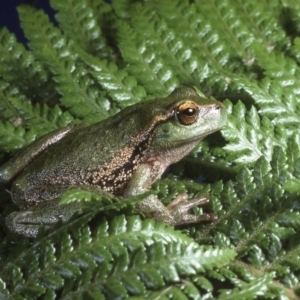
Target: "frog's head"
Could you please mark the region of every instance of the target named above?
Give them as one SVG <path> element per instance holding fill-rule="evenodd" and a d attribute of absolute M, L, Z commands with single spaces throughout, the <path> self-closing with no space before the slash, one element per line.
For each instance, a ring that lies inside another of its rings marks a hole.
<path fill-rule="evenodd" d="M 164 148 L 174 148 L 183 146 L 189 144 L 194 144 L 202 139 L 206 136 L 220 129 L 226 124 L 227 118 L 227 112 L 225 106 L 220 102 L 202 97 L 191 88 L 183 87 L 176 90 L 166 98 L 160 100 L 156 106 L 152 105 L 153 110 L 152 115 L 154 121 L 152 123 L 156 127 L 153 132 L 151 147 L 158 150 Z"/>

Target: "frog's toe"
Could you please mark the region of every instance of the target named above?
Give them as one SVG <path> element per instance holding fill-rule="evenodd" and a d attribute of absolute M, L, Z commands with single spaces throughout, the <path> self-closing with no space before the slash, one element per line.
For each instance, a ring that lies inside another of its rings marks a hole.
<path fill-rule="evenodd" d="M 209 199 L 208 196 L 204 196 L 197 198 L 191 199 L 193 200 L 188 200 L 188 195 L 185 193 L 181 193 L 183 194 L 178 194 L 176 198 L 171 201 L 167 206 L 167 209 L 170 211 L 174 210 L 179 209 L 183 212 L 186 212 L 192 208 L 195 207 L 202 205 L 208 204 L 209 203 Z"/>
<path fill-rule="evenodd" d="M 205 221 L 211 222 L 217 220 L 217 215 L 213 214 L 206 214 L 198 215 L 188 214 L 188 212 L 191 208 L 195 207 L 209 203 L 209 198 L 206 196 L 189 200 L 187 200 L 187 194 L 179 194 L 172 202 L 171 201 L 167 207 L 169 212 L 172 217 L 172 221 L 173 225 L 180 225 L 184 224 L 197 223 Z"/>
<path fill-rule="evenodd" d="M 15 226 L 18 224 L 24 224 L 29 223 L 30 217 L 32 215 L 32 211 L 22 211 L 20 212 L 14 212 L 9 215 L 6 219 L 6 222 L 8 226 Z"/>
<path fill-rule="evenodd" d="M 6 216 L 6 226 L 12 231 L 20 235 L 23 235 L 27 237 L 35 237 L 37 234 L 39 227 L 37 224 L 33 225 L 31 221 L 32 211 L 23 211 L 21 212 L 15 212 L 11 213 L 7 218 Z"/>
<path fill-rule="evenodd" d="M 184 215 L 180 215 L 180 216 L 177 220 L 176 225 L 189 224 L 193 223 L 208 222 L 212 222 L 217 220 L 218 218 L 219 217 L 215 214 L 206 214 L 198 215 L 186 214 Z"/>

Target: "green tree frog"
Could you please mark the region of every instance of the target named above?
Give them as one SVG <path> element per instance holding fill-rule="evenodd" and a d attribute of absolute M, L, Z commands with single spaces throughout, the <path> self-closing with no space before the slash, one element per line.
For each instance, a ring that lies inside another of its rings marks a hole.
<path fill-rule="evenodd" d="M 20 207 L 20 211 L 11 213 L 6 219 L 6 223 L 10 230 L 28 237 L 35 237 L 41 225 L 50 226 L 56 223 L 60 218 L 64 221 L 68 220 L 74 212 L 80 210 L 80 203 L 76 202 L 65 205 L 58 205 L 61 196 L 67 191 L 73 188 L 77 188 L 98 193 L 110 193 L 122 199 L 144 193 L 152 183 L 156 181 L 168 166 L 176 162 L 189 153 L 202 138 L 224 127 L 227 119 L 227 113 L 223 104 L 214 100 L 210 100 L 199 96 L 192 88 L 184 87 L 177 89 L 167 97 L 143 102 L 128 107 L 117 114 L 101 122 L 88 126 L 70 126 L 48 134 L 31 144 L 18 155 L 0 167 L 0 183 L 11 185 L 11 193 L 13 201 Z M 166 208 L 155 195 L 150 195 L 136 206 L 136 210 L 152 217 L 159 222 L 174 225 L 193 223 L 214 219 L 213 215 L 205 214 L 196 216 L 187 212 L 192 208 L 207 202 L 207 198 L 203 198 L 188 200 L 186 195 L 178 195 Z"/>

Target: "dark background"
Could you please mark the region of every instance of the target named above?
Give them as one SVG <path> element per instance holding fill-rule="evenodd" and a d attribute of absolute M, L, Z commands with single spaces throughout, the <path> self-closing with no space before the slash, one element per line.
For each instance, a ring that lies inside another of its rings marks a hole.
<path fill-rule="evenodd" d="M 24 44 L 26 44 L 27 41 L 21 28 L 19 19 L 16 7 L 21 4 L 28 4 L 44 10 L 49 16 L 52 22 L 56 24 L 54 17 L 55 11 L 50 7 L 49 0 L 34 0 L 36 1 L 30 0 L 0 0 L 0 28 L 4 27 L 8 28 L 10 32 L 14 33 L 16 36 L 18 41 Z M 60 0 L 63 1 L 65 0 Z"/>

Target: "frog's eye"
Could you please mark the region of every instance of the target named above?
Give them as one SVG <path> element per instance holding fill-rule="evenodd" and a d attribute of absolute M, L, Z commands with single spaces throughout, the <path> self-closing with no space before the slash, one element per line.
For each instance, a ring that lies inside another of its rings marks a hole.
<path fill-rule="evenodd" d="M 179 105 L 176 112 L 177 118 L 182 124 L 186 125 L 190 125 L 194 123 L 197 119 L 198 115 L 198 107 L 192 102 L 187 102 Z"/>

